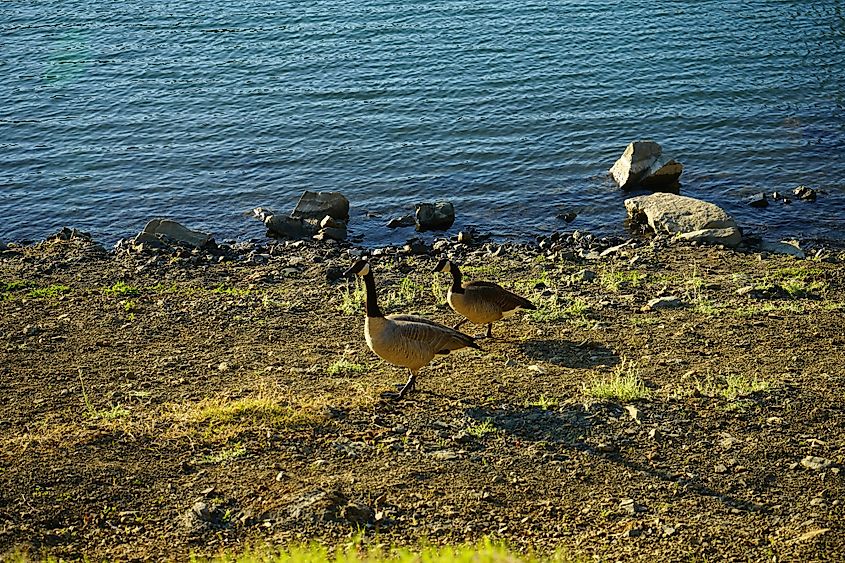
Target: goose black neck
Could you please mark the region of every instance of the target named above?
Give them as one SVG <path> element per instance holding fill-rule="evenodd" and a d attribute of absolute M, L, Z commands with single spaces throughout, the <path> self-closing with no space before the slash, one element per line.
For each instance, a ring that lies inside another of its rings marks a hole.
<path fill-rule="evenodd" d="M 453 283 L 451 289 L 452 293 L 464 293 L 464 289 L 462 285 L 462 274 L 460 270 L 457 265 L 451 264 L 450 270 L 452 275 Z"/>
<path fill-rule="evenodd" d="M 370 272 L 363 276 L 366 289 L 366 298 L 365 302 L 366 306 L 366 313 L 367 317 L 384 317 L 378 306 L 377 297 L 373 273 Z"/>

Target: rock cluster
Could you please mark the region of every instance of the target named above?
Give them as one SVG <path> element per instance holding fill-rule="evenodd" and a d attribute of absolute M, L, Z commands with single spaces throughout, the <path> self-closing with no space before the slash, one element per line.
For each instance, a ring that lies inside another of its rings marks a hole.
<path fill-rule="evenodd" d="M 319 192 L 305 191 L 302 195 L 294 210 L 287 216 L 260 207 L 253 209 L 253 214 L 262 221 L 271 233 L 278 236 L 297 239 L 306 238 L 314 238 L 318 240 L 345 240 L 347 236 L 347 223 L 349 219 L 349 200 L 339 192 Z"/>

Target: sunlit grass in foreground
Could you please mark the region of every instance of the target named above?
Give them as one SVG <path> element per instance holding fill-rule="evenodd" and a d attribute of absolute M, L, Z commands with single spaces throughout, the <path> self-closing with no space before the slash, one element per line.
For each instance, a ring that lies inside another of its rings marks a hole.
<path fill-rule="evenodd" d="M 379 545 L 375 546 L 363 546 L 354 544 L 341 548 L 331 548 L 315 543 L 287 547 L 282 549 L 260 549 L 237 555 L 222 555 L 211 559 L 193 558 L 193 562 L 224 563 L 315 563 L 321 562 L 344 563 L 386 562 L 395 563 L 509 563 L 572 562 L 579 561 L 560 552 L 544 556 L 519 553 L 508 548 L 505 544 L 486 539 L 474 544 L 468 544 L 449 546 L 422 546 L 415 548 L 399 548 Z"/>
<path fill-rule="evenodd" d="M 561 550 L 545 555 L 525 554 L 509 549 L 504 543 L 485 538 L 476 543 L 445 546 L 394 547 L 382 545 L 365 546 L 356 541 L 342 547 L 333 548 L 314 542 L 307 544 L 298 544 L 280 548 L 267 547 L 255 548 L 239 553 L 225 553 L 211 558 L 194 556 L 188 560 L 194 563 L 390 563 L 549 563 L 579 563 L 593 560 L 571 557 Z M 13 552 L 5 555 L 7 561 L 18 563 L 27 563 L 31 561 L 46 561 L 53 563 L 61 560 L 52 557 L 38 558 L 22 552 Z"/>

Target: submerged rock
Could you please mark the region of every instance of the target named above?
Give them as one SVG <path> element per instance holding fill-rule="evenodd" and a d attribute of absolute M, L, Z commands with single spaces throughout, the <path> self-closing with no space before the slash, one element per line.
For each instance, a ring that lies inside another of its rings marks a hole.
<path fill-rule="evenodd" d="M 620 188 L 627 189 L 642 187 L 656 190 L 667 189 L 676 189 L 678 181 L 683 171 L 683 165 L 673 159 L 669 159 L 662 154 L 662 147 L 654 141 L 634 141 L 628 145 L 622 155 L 608 171 Z"/>
<path fill-rule="evenodd" d="M 763 208 L 768 206 L 769 202 L 767 197 L 765 193 L 761 192 L 747 198 L 746 201 L 749 206 L 757 208 Z"/>
<path fill-rule="evenodd" d="M 635 223 L 646 224 L 656 233 L 683 234 L 684 239 L 718 243 L 731 247 L 737 246 L 741 241 L 742 237 L 736 222 L 722 209 L 714 204 L 693 198 L 667 193 L 657 193 L 627 199 L 624 203 L 630 219 Z"/>
<path fill-rule="evenodd" d="M 386 226 L 391 229 L 403 227 L 408 227 L 416 225 L 416 218 L 412 215 L 405 215 L 400 217 L 395 217 L 389 220 Z"/>
<path fill-rule="evenodd" d="M 450 228 L 454 222 L 455 218 L 455 211 L 452 202 L 441 201 L 433 203 L 419 203 L 415 205 L 416 227 L 418 231 L 439 230 L 446 230 Z"/>

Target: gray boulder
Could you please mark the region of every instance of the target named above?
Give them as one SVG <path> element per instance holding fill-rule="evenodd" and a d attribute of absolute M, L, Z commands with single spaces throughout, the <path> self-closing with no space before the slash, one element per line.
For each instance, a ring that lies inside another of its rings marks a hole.
<path fill-rule="evenodd" d="M 660 145 L 653 141 L 634 141 L 628 145 L 622 155 L 608 171 L 620 188 L 626 189 L 641 187 L 658 190 L 677 187 L 677 183 L 683 171 L 683 165 L 675 160 L 664 156 Z"/>
<path fill-rule="evenodd" d="M 735 221 L 721 208 L 711 203 L 688 197 L 667 193 L 656 193 L 648 195 L 629 198 L 624 203 L 630 219 L 635 223 L 646 224 L 656 233 L 679 235 L 686 239 L 721 244 L 731 247 L 737 246 L 741 241 L 741 234 Z"/>
<path fill-rule="evenodd" d="M 335 219 L 347 222 L 349 219 L 349 213 L 350 205 L 348 199 L 339 192 L 319 192 L 305 191 L 300 198 L 295 208 L 290 216 L 293 218 L 308 219 L 320 221 L 327 215 Z"/>
<path fill-rule="evenodd" d="M 417 231 L 442 230 L 446 230 L 450 228 L 454 222 L 455 218 L 455 211 L 452 203 L 443 201 L 432 203 L 418 203 L 415 207 L 416 227 Z"/>
<path fill-rule="evenodd" d="M 135 245 L 169 246 L 173 244 L 182 245 L 198 248 L 203 248 L 210 244 L 213 240 L 209 234 L 187 228 L 175 221 L 164 219 L 153 219 L 147 223 L 142 232 L 137 235 L 134 240 Z"/>

